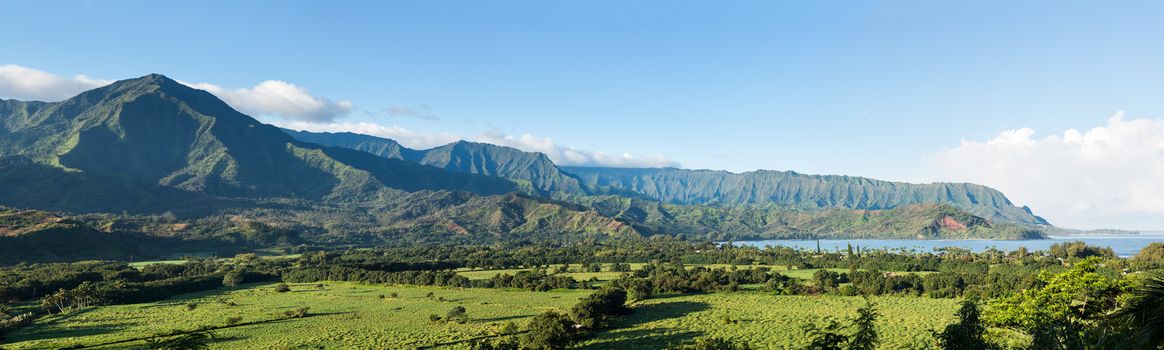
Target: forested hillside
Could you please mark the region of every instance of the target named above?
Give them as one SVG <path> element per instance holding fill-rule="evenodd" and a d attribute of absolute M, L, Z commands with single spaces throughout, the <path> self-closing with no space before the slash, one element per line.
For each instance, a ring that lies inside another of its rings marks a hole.
<path fill-rule="evenodd" d="M 1047 225 L 1046 221 L 1032 213 L 1028 208 L 1016 206 L 999 191 L 985 186 L 966 183 L 947 183 L 915 184 L 884 181 L 859 177 L 819 175 L 807 175 L 789 171 L 756 171 L 737 174 L 725 171 L 654 168 L 635 169 L 619 168 L 565 167 L 565 171 L 578 176 L 589 186 L 615 188 L 642 194 L 669 204 L 767 204 L 800 209 L 848 208 L 853 209 L 890 209 L 913 204 L 947 204 L 969 213 L 992 220 L 1012 221 L 1017 223 Z"/>

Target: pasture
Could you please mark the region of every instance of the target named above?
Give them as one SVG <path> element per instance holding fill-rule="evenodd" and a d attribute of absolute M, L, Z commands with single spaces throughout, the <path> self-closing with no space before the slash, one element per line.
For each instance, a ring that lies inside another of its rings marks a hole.
<path fill-rule="evenodd" d="M 35 324 L 7 335 L 5 349 L 41 349 L 83 345 L 89 347 L 178 330 L 191 330 L 201 327 L 219 327 L 213 349 L 348 349 L 421 348 L 466 349 L 468 340 L 500 334 L 508 321 L 523 329 L 528 318 L 548 310 L 566 311 L 590 290 L 558 290 L 546 292 L 511 290 L 368 285 L 328 282 L 321 288 L 316 284 L 291 284 L 291 292 L 277 293 L 272 284 L 252 285 L 182 296 L 164 302 L 97 307 L 40 319 Z M 577 347 L 583 349 L 661 348 L 693 337 L 710 335 L 746 341 L 759 349 L 796 348 L 806 342 L 800 326 L 823 315 L 846 321 L 864 301 L 858 297 L 820 296 L 773 296 L 762 293 L 742 292 L 688 295 L 664 295 L 634 304 L 637 312 L 614 323 L 611 328 L 584 339 Z M 956 300 L 907 297 L 874 297 L 882 316 L 878 321 L 885 349 L 908 348 L 931 343 L 929 332 L 953 321 Z M 466 308 L 470 320 L 464 324 L 429 321 L 430 315 L 444 316 L 454 305 Z M 133 349 L 142 346 L 141 340 L 94 347 L 100 349 Z M 305 306 L 310 308 L 308 317 L 285 319 L 283 312 Z M 227 327 L 232 321 L 239 325 Z"/>

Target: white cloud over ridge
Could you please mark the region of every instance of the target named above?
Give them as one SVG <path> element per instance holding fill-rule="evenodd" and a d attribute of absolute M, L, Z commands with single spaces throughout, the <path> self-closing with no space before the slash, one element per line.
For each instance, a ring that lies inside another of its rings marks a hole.
<path fill-rule="evenodd" d="M 249 88 L 228 88 L 208 83 L 180 82 L 185 85 L 212 93 L 237 110 L 285 128 L 322 132 L 354 132 L 393 139 L 408 147 L 425 149 L 461 140 L 490 143 L 532 152 L 541 152 L 560 165 L 626 167 L 680 167 L 679 163 L 662 155 L 636 156 L 628 153 L 616 154 L 577 149 L 556 143 L 553 139 L 524 134 L 517 136 L 493 132 L 467 136 L 449 133 L 436 133 L 418 132 L 395 126 L 388 126 L 367 122 L 355 122 L 340 120 L 354 110 L 352 103 L 346 100 L 334 100 L 313 95 L 305 87 L 278 80 L 267 80 Z M 70 79 L 28 67 L 8 64 L 0 66 L 0 97 L 28 100 L 59 101 L 76 95 L 81 92 L 110 84 L 113 80 L 90 79 L 84 75 L 78 75 Z M 433 121 L 440 120 L 426 104 L 416 107 L 399 105 L 386 108 L 384 112 L 393 117 L 407 117 Z"/>
<path fill-rule="evenodd" d="M 107 85 L 114 81 L 106 80 L 91 79 L 84 75 L 77 75 L 70 79 L 35 69 L 17 65 L 0 65 L 0 97 L 24 100 L 57 101 L 66 99 L 87 90 Z"/>
<path fill-rule="evenodd" d="M 312 95 L 308 90 L 300 86 L 283 81 L 275 80 L 266 80 L 250 88 L 239 88 L 231 89 L 208 83 L 181 83 L 195 88 L 205 90 L 217 96 L 222 99 L 234 108 L 244 113 L 256 116 L 277 116 L 288 119 L 315 122 L 330 122 L 351 112 L 353 107 L 351 102 L 346 100 L 333 101 L 329 99 Z"/>
<path fill-rule="evenodd" d="M 312 95 L 306 88 L 287 82 L 276 80 L 266 80 L 253 87 L 231 89 L 208 83 L 182 83 L 188 86 L 209 91 L 243 113 L 259 116 L 277 116 L 288 119 L 318 122 L 330 122 L 351 112 L 353 107 L 351 102 L 345 100 L 333 101 L 329 99 Z M 111 84 L 113 80 L 92 79 L 84 75 L 77 75 L 70 79 L 32 68 L 12 64 L 0 65 L 0 97 L 24 100 L 57 101 L 66 99 L 88 90 Z"/>
<path fill-rule="evenodd" d="M 957 147 L 938 152 L 932 159 L 932 164 L 944 177 L 990 185 L 1004 192 L 1015 202 L 1029 205 L 1053 224 L 1066 227 L 1156 229 L 1164 228 L 1164 119 L 1124 119 L 1124 113 L 1120 112 L 1110 118 L 1104 126 L 1095 127 L 1084 132 L 1074 129 L 1040 138 L 1035 138 L 1036 130 L 1025 128 L 1003 131 L 989 141 L 964 141 Z"/>
<path fill-rule="evenodd" d="M 544 153 L 558 165 L 569 166 L 640 167 L 680 167 L 679 163 L 662 155 L 637 156 L 626 153 L 616 155 L 597 151 L 582 150 L 558 144 L 550 138 L 543 138 L 528 134 L 517 136 L 493 132 L 472 135 L 467 137 L 449 133 L 428 133 L 412 131 L 396 126 L 385 126 L 373 123 L 361 122 L 353 123 L 349 122 L 315 123 L 298 121 L 290 122 L 273 121 L 274 124 L 290 129 L 318 132 L 350 132 L 377 136 L 392 139 L 410 148 L 425 149 L 439 146 L 460 140 L 488 143 L 516 148 L 524 151 Z"/>

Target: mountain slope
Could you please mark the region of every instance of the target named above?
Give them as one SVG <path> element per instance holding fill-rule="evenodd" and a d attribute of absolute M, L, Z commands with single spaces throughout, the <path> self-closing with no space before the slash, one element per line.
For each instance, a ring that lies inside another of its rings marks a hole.
<path fill-rule="evenodd" d="M 372 136 L 350 133 L 319 133 L 284 129 L 288 134 L 301 141 L 315 143 L 326 146 L 347 148 L 367 152 L 383 157 L 411 161 L 460 173 L 478 174 L 506 178 L 525 186 L 532 192 L 545 197 L 552 197 L 557 194 L 570 194 L 574 195 L 588 193 L 578 179 L 563 172 L 547 157 L 542 153 L 522 151 L 514 148 L 482 143 L 461 141 L 426 150 L 415 150 L 402 146 L 394 140 Z"/>
<path fill-rule="evenodd" d="M 613 188 L 639 193 L 669 204 L 709 204 L 714 205 L 767 204 L 796 209 L 818 209 L 837 208 L 878 210 L 891 209 L 913 204 L 947 204 L 971 214 L 993 220 L 1013 221 L 1018 223 L 1047 225 L 1046 221 L 1032 214 L 1027 208 L 1014 206 L 1001 192 L 985 186 L 963 183 L 914 184 L 884 181 L 858 177 L 810 175 L 788 172 L 763 170 L 736 174 L 724 171 L 653 168 L 632 169 L 583 167 L 563 167 L 564 170 L 579 177 L 589 186 L 597 188 Z"/>
<path fill-rule="evenodd" d="M 992 222 L 945 204 L 910 204 L 891 209 L 872 210 L 837 208 L 798 210 L 769 205 L 749 205 L 721 206 L 664 204 L 656 201 L 609 196 L 595 196 L 584 199 L 586 204 L 602 214 L 631 223 L 643 234 L 692 234 L 718 240 L 741 239 L 806 238 L 977 239 L 1038 239 L 1046 237 L 1042 232 L 1029 226 L 1007 222 Z"/>
<path fill-rule="evenodd" d="M 916 204 L 947 204 L 970 214 L 988 219 L 1026 224 L 1047 225 L 1046 221 L 1030 212 L 1028 208 L 1015 206 L 1000 192 L 985 186 L 963 183 L 914 184 L 884 181 L 858 177 L 809 175 L 777 171 L 756 171 L 737 174 L 723 171 L 644 168 L 558 167 L 543 154 L 494 145 L 462 141 L 427 150 L 411 150 L 390 139 L 350 133 L 317 133 L 286 130 L 299 140 L 355 149 L 387 157 L 414 161 L 453 171 L 503 177 L 534 188 L 532 192 L 547 197 L 593 202 L 585 197 L 595 195 L 618 195 L 623 197 L 650 198 L 668 204 L 725 206 L 756 205 L 798 210 L 835 209 L 885 210 Z"/>
<path fill-rule="evenodd" d="M 0 196 L 11 205 L 55 203 L 65 203 L 65 199 L 97 195 L 115 205 L 88 210 L 127 211 L 126 203 L 161 202 L 176 195 L 197 198 L 299 198 L 316 200 L 365 197 L 384 190 L 464 190 L 484 194 L 500 194 L 516 190 L 516 184 L 497 178 L 457 173 L 342 148 L 331 148 L 296 140 L 280 130 L 239 113 L 209 93 L 185 86 L 158 74 L 140 78 L 125 80 L 55 103 L 8 101 L 0 102 L 0 164 L 8 164 L 0 180 L 32 181 L 20 186 L 46 188 L 62 187 L 72 191 L 47 191 L 35 196 Z M 87 206 L 65 206 L 52 209 L 79 210 Z"/>

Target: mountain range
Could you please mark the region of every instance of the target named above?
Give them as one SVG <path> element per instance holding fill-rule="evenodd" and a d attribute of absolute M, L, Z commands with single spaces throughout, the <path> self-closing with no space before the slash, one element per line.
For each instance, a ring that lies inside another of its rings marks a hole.
<path fill-rule="evenodd" d="M 1017 238 L 1039 236 L 1037 228 L 1050 225 L 1027 208 L 1015 206 L 999 191 L 981 185 L 958 183 L 912 184 L 844 176 L 805 175 L 789 171 L 732 172 L 667 168 L 638 169 L 559 166 L 545 155 L 496 145 L 461 141 L 426 150 L 409 149 L 390 139 L 350 133 L 318 133 L 280 129 L 242 114 L 208 92 L 189 87 L 161 75 L 119 81 L 59 102 L 0 100 L 0 189 L 0 206 L 61 212 L 65 215 L 111 214 L 126 217 L 171 213 L 188 224 L 205 224 L 215 217 L 263 223 L 238 232 L 266 226 L 272 232 L 299 231 L 308 241 L 338 243 L 455 237 L 484 240 L 572 235 L 624 236 L 679 235 L 708 238 L 785 237 Z M 164 229 L 164 234 L 230 239 L 221 232 L 205 234 Z M 137 225 L 137 233 L 160 234 L 156 226 Z"/>
<path fill-rule="evenodd" d="M 410 149 L 393 140 L 355 133 L 317 133 L 302 131 L 284 130 L 300 141 L 364 151 L 387 158 L 407 160 L 456 172 L 502 177 L 530 187 L 538 193 L 564 198 L 581 196 L 615 194 L 679 205 L 742 205 L 751 204 L 772 205 L 792 209 L 832 209 L 841 208 L 875 210 L 889 209 L 916 204 L 946 204 L 987 219 L 1037 225 L 1050 225 L 1047 221 L 1033 214 L 1029 208 L 1016 206 L 999 191 L 985 186 L 967 183 L 947 183 L 915 184 L 884 181 L 860 177 L 799 174 L 795 172 L 762 170 L 737 174 L 725 171 L 655 168 L 559 167 L 543 154 L 489 144 L 461 141 L 426 150 Z"/>

